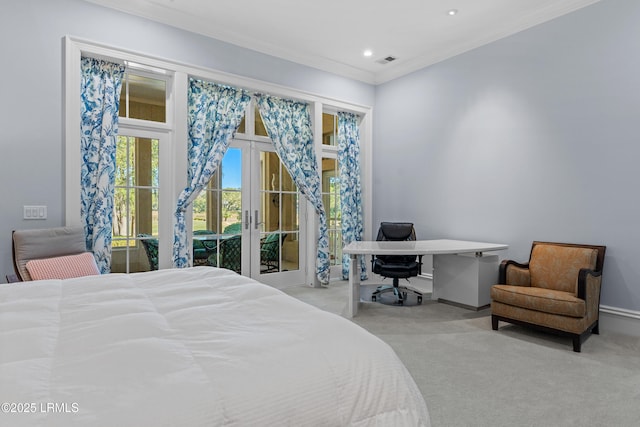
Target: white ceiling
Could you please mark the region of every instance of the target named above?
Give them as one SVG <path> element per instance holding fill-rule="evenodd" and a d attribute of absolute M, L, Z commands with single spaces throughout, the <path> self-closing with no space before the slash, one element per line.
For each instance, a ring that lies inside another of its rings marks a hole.
<path fill-rule="evenodd" d="M 382 83 L 594 3 L 600 0 L 315 0 L 86 0 L 91 2 L 137 15 L 257 51 L 373 84 Z M 388 56 L 396 57 L 395 61 L 384 64 L 377 62 Z M 362 55 L 365 49 L 373 50 L 373 56 L 366 58 Z M 452 8 L 459 12 L 453 16 L 447 14 Z"/>

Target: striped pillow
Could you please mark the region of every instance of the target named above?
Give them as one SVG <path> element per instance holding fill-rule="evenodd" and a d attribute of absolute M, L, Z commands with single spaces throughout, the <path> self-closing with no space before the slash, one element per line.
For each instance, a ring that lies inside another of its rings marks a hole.
<path fill-rule="evenodd" d="M 26 263 L 26 268 L 33 280 L 59 279 L 63 279 L 93 275 L 99 275 L 100 273 L 97 267 L 94 256 L 91 252 L 85 252 L 80 254 L 42 259 L 31 260 Z"/>

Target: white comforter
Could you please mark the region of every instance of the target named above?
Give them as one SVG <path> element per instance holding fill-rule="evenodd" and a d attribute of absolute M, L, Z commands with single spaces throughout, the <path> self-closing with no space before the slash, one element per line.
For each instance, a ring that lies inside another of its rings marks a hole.
<path fill-rule="evenodd" d="M 349 426 L 429 426 L 427 407 L 411 376 L 388 345 L 348 320 L 314 308 L 275 289 L 229 271 L 207 267 L 130 274 L 115 274 L 74 279 L 32 282 L 0 286 L 0 426 Z"/>

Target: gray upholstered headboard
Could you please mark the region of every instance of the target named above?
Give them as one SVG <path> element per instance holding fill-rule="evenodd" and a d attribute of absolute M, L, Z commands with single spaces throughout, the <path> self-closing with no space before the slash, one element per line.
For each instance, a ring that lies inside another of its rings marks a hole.
<path fill-rule="evenodd" d="M 14 230 L 13 234 L 13 256 L 15 272 L 22 281 L 27 281 L 32 280 L 26 268 L 26 263 L 32 259 L 40 259 L 81 253 L 86 251 L 86 244 L 83 227 L 58 227 L 46 229 Z"/>

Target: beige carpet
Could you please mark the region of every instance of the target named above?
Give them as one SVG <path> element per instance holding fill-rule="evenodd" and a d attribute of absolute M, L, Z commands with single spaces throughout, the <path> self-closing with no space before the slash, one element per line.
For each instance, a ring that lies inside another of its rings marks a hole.
<path fill-rule="evenodd" d="M 431 301 L 427 297 L 421 306 L 397 307 L 374 303 L 361 303 L 359 314 L 353 321 L 387 342 L 404 362 L 422 392 L 428 406 L 433 427 L 474 426 L 510 427 L 519 426 L 604 426 L 640 426 L 640 338 L 605 333 L 591 336 L 584 342 L 581 353 L 574 353 L 569 339 L 533 331 L 521 327 L 500 323 L 500 331 L 492 331 L 489 310 L 473 311 Z M 317 289 L 304 286 L 280 287 L 286 293 L 322 309 L 340 315 L 346 312 L 348 291 L 346 282 L 336 282 L 325 288 Z M 373 288 L 363 285 L 363 296 Z"/>

